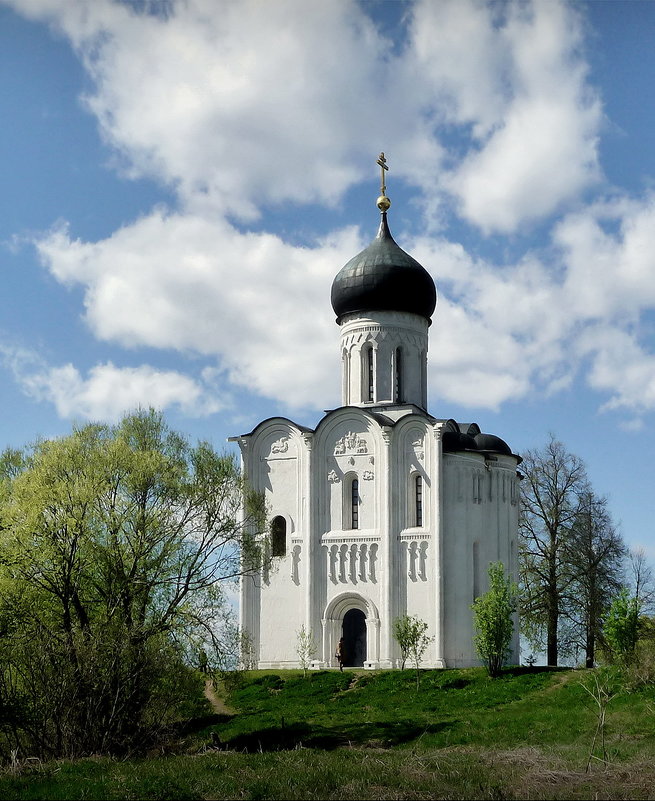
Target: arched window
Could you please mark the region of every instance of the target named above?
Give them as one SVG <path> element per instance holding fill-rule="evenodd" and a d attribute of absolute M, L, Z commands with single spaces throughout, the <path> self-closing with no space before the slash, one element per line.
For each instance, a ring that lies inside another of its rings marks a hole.
<path fill-rule="evenodd" d="M 286 554 L 286 532 L 287 526 L 285 518 L 281 516 L 276 516 L 271 523 L 271 555 L 274 557 L 284 557 Z"/>
<path fill-rule="evenodd" d="M 415 513 L 414 518 L 415 527 L 423 527 L 423 479 L 421 475 L 416 475 L 414 479 L 414 509 Z"/>
<path fill-rule="evenodd" d="M 403 364 L 402 363 L 402 350 L 399 346 L 395 351 L 394 358 L 394 401 L 399 403 L 403 401 L 403 390 L 404 392 L 402 377 Z"/>
<path fill-rule="evenodd" d="M 343 369 L 342 384 L 343 405 L 348 405 L 350 401 L 350 353 L 344 348 L 342 355 L 342 365 Z"/>
<path fill-rule="evenodd" d="M 359 483 L 357 478 L 353 478 L 351 485 L 350 519 L 350 529 L 359 529 Z"/>
<path fill-rule="evenodd" d="M 364 397 L 368 402 L 374 402 L 374 354 L 372 345 L 368 345 L 365 349 L 364 354 L 364 378 L 365 388 Z"/>
<path fill-rule="evenodd" d="M 480 574 L 479 551 L 479 543 L 474 541 L 473 546 L 473 600 L 475 601 L 480 595 Z"/>
<path fill-rule="evenodd" d="M 421 391 L 422 405 L 424 409 L 427 409 L 427 352 L 423 351 L 420 356 Z"/>

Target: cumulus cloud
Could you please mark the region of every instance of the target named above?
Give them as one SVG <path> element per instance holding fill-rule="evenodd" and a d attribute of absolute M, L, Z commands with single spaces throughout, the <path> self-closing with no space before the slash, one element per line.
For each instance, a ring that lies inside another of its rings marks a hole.
<path fill-rule="evenodd" d="M 166 4 L 167 14 L 136 13 L 133 6 L 108 0 L 22 0 L 14 4 L 23 13 L 51 21 L 71 39 L 95 84 L 85 99 L 108 144 L 120 155 L 127 174 L 151 176 L 173 188 L 186 208 L 254 218 L 266 204 L 289 202 L 334 204 L 363 174 L 363 166 L 376 149 L 393 150 L 397 173 L 429 194 L 436 188 L 456 198 L 465 217 L 486 230 L 513 231 L 522 221 L 543 217 L 598 177 L 596 142 L 601 107 L 586 81 L 585 65 L 577 54 L 582 31 L 574 9 L 566 3 L 512 3 L 501 6 L 465 0 L 420 0 L 407 8 L 409 36 L 403 46 L 384 38 L 362 5 L 352 0 L 313 4 L 300 0 L 224 0 L 218 14 L 214 0 L 188 0 Z M 455 125 L 460 135 L 471 129 L 466 152 L 449 141 L 448 125 Z"/>
<path fill-rule="evenodd" d="M 337 330 L 329 303 L 330 287 L 335 271 L 363 245 L 352 227 L 306 248 L 291 246 L 272 234 L 242 234 L 225 222 L 159 211 L 117 231 L 107 240 L 91 243 L 72 240 L 65 228 L 56 229 L 36 244 L 43 260 L 58 281 L 84 286 L 86 321 L 97 338 L 129 347 L 144 346 L 193 352 L 215 359 L 233 382 L 278 399 L 291 407 L 320 405 L 337 396 Z"/>
<path fill-rule="evenodd" d="M 358 181 L 373 152 L 383 148 L 394 152 L 394 174 L 423 191 L 427 208 L 454 201 L 461 217 L 486 232 L 515 232 L 528 221 L 548 218 L 599 180 L 598 139 L 603 111 L 583 59 L 584 27 L 575 7 L 568 3 L 484 3 L 462 0 L 421 0 L 407 7 L 407 41 L 389 42 L 356 0 L 332 2 L 225 0 L 218 14 L 214 0 L 170 2 L 165 13 L 136 13 L 131 4 L 100 0 L 15 0 L 16 10 L 59 27 L 79 53 L 94 84 L 84 101 L 126 174 L 152 177 L 175 191 L 175 211 L 157 209 L 97 242 L 82 242 L 62 226 L 36 241 L 43 262 L 59 282 L 83 288 L 85 320 L 96 338 L 128 349 L 143 346 L 199 355 L 232 384 L 246 387 L 289 406 L 321 406 L 337 400 L 337 332 L 328 303 L 330 282 L 338 269 L 364 244 L 358 231 L 348 227 L 300 247 L 270 233 L 249 233 L 231 223 L 255 218 L 273 204 L 333 204 Z M 464 404 L 493 407 L 536 390 L 555 393 L 583 369 L 591 386 L 610 395 L 613 407 L 655 408 L 649 388 L 650 351 L 643 343 L 642 318 L 653 306 L 654 200 L 618 197 L 569 214 L 553 228 L 552 247 L 502 266 L 476 257 L 435 231 L 404 245 L 432 271 L 441 292 L 431 340 L 432 389 L 436 396 Z M 202 379 L 103 364 L 82 377 L 75 366 L 37 370 L 30 391 L 53 400 L 62 413 L 111 405 L 121 376 L 130 398 L 148 394 L 202 413 L 219 401 Z"/>
<path fill-rule="evenodd" d="M 176 407 L 190 416 L 205 416 L 221 410 L 225 404 L 215 385 L 215 377 L 211 369 L 204 370 L 198 380 L 173 370 L 159 370 L 147 365 L 135 367 L 118 367 L 109 362 L 91 367 L 86 378 L 71 364 L 55 367 L 48 366 L 38 355 L 25 349 L 2 345 L 0 351 L 3 361 L 11 370 L 25 394 L 37 400 L 53 403 L 61 418 L 112 421 L 139 407 L 150 407 L 161 409 Z"/>
<path fill-rule="evenodd" d="M 639 414 L 655 408 L 655 355 L 644 350 L 633 335 L 625 331 L 604 327 L 586 332 L 584 342 L 593 356 L 592 364 L 589 373 L 589 383 L 595 389 L 610 393 L 611 397 L 603 406 L 602 410 L 622 409 Z"/>
<path fill-rule="evenodd" d="M 573 314 L 581 318 L 635 319 L 640 312 L 655 305 L 655 196 L 648 194 L 643 198 L 632 198 L 622 195 L 591 205 L 577 213 L 567 216 L 554 229 L 554 240 L 564 253 L 564 260 L 567 266 L 566 293 L 570 300 Z"/>
<path fill-rule="evenodd" d="M 153 176 L 175 189 L 182 203 L 248 218 L 259 216 L 262 204 L 285 201 L 334 203 L 362 175 L 363 147 L 379 124 L 379 113 L 389 66 L 384 59 L 385 42 L 355 0 L 328 3 L 307 3 L 302 0 L 278 0 L 272 4 L 251 0 L 224 0 L 218 8 L 214 0 L 188 0 L 171 4 L 166 15 L 136 13 L 129 5 L 103 0 L 60 4 L 51 0 L 31 0 L 27 9 L 52 17 L 77 48 L 96 87 L 85 99 L 107 142 L 121 155 L 128 174 Z"/>
<path fill-rule="evenodd" d="M 83 286 L 86 321 L 97 338 L 129 348 L 144 346 L 198 353 L 223 369 L 233 384 L 250 388 L 289 407 L 321 408 L 335 401 L 338 382 L 337 331 L 328 301 L 330 284 L 337 268 L 364 244 L 355 229 L 348 228 L 310 247 L 292 246 L 272 234 L 242 233 L 227 223 L 188 214 L 172 214 L 159 210 L 93 244 L 72 239 L 65 228 L 56 229 L 37 243 L 41 258 L 58 281 Z M 653 249 L 648 249 L 650 200 L 610 204 L 614 214 L 624 213 L 608 233 L 591 212 L 569 216 L 554 231 L 552 249 L 503 266 L 470 257 L 460 244 L 424 236 L 404 245 L 432 271 L 441 292 L 431 335 L 430 363 L 432 390 L 437 398 L 472 406 L 493 408 L 536 391 L 553 393 L 568 385 L 587 364 L 589 386 L 613 396 L 608 408 L 629 407 L 636 411 L 655 406 L 655 398 L 643 389 L 651 358 L 639 347 L 636 332 L 622 334 L 617 325 L 623 319 L 635 317 L 635 298 L 640 296 L 644 307 L 653 288 Z M 593 266 L 592 255 L 608 251 L 603 263 Z M 598 218 L 608 214 L 608 204 L 597 205 Z M 605 304 L 598 307 L 598 281 Z M 584 277 L 576 275 L 585 265 Z"/>
<path fill-rule="evenodd" d="M 553 230 L 551 247 L 524 257 L 517 264 L 501 266 L 470 257 L 460 245 L 430 238 L 416 239 L 411 251 L 425 264 L 430 264 L 440 285 L 441 297 L 433 330 L 431 356 L 439 393 L 457 402 L 475 402 L 475 381 L 490 406 L 537 391 L 553 393 L 568 385 L 580 373 L 592 389 L 610 396 L 603 409 L 622 409 L 637 415 L 655 408 L 655 356 L 651 347 L 655 296 L 655 200 L 650 194 L 640 199 L 619 195 L 564 217 Z"/>
<path fill-rule="evenodd" d="M 598 97 L 587 82 L 587 68 L 579 53 L 582 37 L 581 23 L 571 6 L 557 3 L 489 4 L 452 0 L 436 3 L 425 0 L 417 5 L 412 30 L 417 69 L 427 77 L 437 97 L 443 98 L 443 113 L 447 122 L 459 127 L 460 136 L 470 131 L 470 145 L 461 156 L 453 152 L 454 166 L 446 174 L 442 184 L 457 200 L 463 216 L 486 231 L 512 232 L 527 220 L 545 217 L 599 179 L 598 137 L 603 111 Z"/>

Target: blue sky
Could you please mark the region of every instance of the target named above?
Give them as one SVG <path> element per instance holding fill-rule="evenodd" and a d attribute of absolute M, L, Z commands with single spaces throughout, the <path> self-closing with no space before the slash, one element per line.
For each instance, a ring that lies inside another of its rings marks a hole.
<path fill-rule="evenodd" d="M 397 240 L 433 274 L 440 294 L 430 341 L 430 411 L 437 416 L 475 422 L 521 451 L 544 444 L 551 431 L 586 462 L 596 491 L 607 496 L 626 541 L 655 555 L 654 500 L 651 455 L 655 448 L 655 205 L 652 88 L 655 84 L 655 2 L 621 2 L 337 2 L 197 0 L 123 3 L 106 0 L 0 0 L 0 267 L 4 297 L 0 329 L 0 444 L 16 446 L 69 431 L 73 421 L 112 420 L 140 404 L 162 407 L 174 428 L 222 446 L 228 436 L 249 431 L 260 419 L 280 413 L 310 426 L 339 402 L 338 331 L 329 302 L 330 282 L 343 264 L 372 238 L 377 227 L 378 152 L 387 154 L 391 228 Z"/>

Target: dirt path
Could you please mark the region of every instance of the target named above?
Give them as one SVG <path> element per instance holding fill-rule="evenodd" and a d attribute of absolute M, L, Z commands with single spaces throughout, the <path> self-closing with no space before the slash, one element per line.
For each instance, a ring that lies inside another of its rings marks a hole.
<path fill-rule="evenodd" d="M 555 680 L 542 691 L 545 693 L 551 693 L 558 690 L 566 683 L 580 679 L 580 675 L 571 671 L 569 672 L 562 672 L 556 675 Z"/>
<path fill-rule="evenodd" d="M 204 689 L 204 694 L 211 705 L 212 709 L 216 714 L 227 715 L 232 715 L 236 714 L 234 710 L 225 704 L 224 700 L 216 694 L 213 683 L 211 679 L 206 679 Z"/>

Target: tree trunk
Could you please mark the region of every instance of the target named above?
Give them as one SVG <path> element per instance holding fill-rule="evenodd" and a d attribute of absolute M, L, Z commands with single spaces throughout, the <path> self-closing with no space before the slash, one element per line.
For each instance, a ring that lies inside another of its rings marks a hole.
<path fill-rule="evenodd" d="M 590 596 L 588 600 L 589 607 L 587 617 L 587 626 L 585 642 L 585 664 L 587 668 L 593 668 L 595 661 L 595 636 L 597 629 L 597 617 L 596 613 L 597 595 L 598 590 L 594 575 L 592 573 L 589 590 Z"/>
<path fill-rule="evenodd" d="M 585 662 L 586 668 L 593 668 L 595 660 L 595 637 L 593 629 L 590 626 L 587 632 L 585 654 Z"/>
<path fill-rule="evenodd" d="M 547 664 L 550 666 L 558 666 L 558 612 L 556 604 L 553 603 L 549 606 L 547 624 Z"/>
<path fill-rule="evenodd" d="M 551 533 L 551 545 L 549 557 L 549 580 L 547 588 L 547 664 L 551 666 L 558 666 L 558 633 L 559 611 L 558 583 L 557 578 L 557 558 L 556 535 Z"/>

